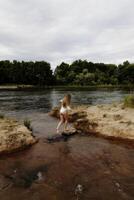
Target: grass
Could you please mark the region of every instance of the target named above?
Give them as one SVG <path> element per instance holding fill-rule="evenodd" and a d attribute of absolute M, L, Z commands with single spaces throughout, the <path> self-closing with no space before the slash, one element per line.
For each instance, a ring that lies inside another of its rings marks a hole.
<path fill-rule="evenodd" d="M 134 108 L 134 95 L 129 95 L 125 97 L 124 102 L 124 106 L 127 107 Z"/>
<path fill-rule="evenodd" d="M 29 119 L 25 119 L 24 121 L 24 125 L 31 131 L 32 131 L 31 122 Z"/>
<path fill-rule="evenodd" d="M 3 119 L 5 117 L 4 114 L 0 113 L 0 119 Z"/>

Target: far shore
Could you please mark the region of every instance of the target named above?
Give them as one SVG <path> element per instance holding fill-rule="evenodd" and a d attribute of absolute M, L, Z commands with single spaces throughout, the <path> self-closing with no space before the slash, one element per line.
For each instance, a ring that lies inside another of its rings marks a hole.
<path fill-rule="evenodd" d="M 70 89 L 74 90 L 72 89 L 99 89 L 103 88 L 114 89 L 128 89 L 133 90 L 134 86 L 134 85 L 113 85 L 109 84 L 103 85 L 86 85 L 88 86 L 82 85 L 84 86 L 80 85 L 49 85 L 51 86 L 46 85 L 42 86 L 44 85 L 33 85 L 17 84 L 3 84 L 5 85 L 0 85 L 0 90 L 20 90 L 37 89 L 63 89 L 67 90 Z"/>

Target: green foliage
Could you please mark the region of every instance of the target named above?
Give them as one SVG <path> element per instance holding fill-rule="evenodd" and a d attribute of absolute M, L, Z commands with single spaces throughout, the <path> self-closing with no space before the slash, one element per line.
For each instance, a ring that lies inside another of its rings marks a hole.
<path fill-rule="evenodd" d="M 134 63 L 131 64 L 127 61 L 126 61 L 122 64 L 124 65 L 119 65 L 118 68 L 118 80 L 120 84 L 134 84 Z"/>
<path fill-rule="evenodd" d="M 31 122 L 29 119 L 25 119 L 24 121 L 24 125 L 31 131 L 32 131 Z"/>
<path fill-rule="evenodd" d="M 0 61 L 0 84 L 10 83 L 11 84 L 23 84 L 28 85 L 26 84 L 37 85 L 50 85 L 54 84 L 54 79 L 53 74 L 51 69 L 50 64 L 44 61 L 28 62 L 23 62 L 25 61 L 20 62 L 15 60 L 12 62 L 5 60 L 7 61 Z"/>
<path fill-rule="evenodd" d="M 129 63 L 127 60 L 118 66 L 113 64 L 96 63 L 90 62 L 86 60 L 76 60 L 70 64 L 62 62 L 61 64 L 57 66 L 53 74 L 50 64 L 44 61 L 26 62 L 23 61 L 21 62 L 15 60 L 12 62 L 7 60 L 3 61 L 0 61 L 0 84 L 7 84 L 30 85 L 47 86 L 52 85 L 76 85 L 80 86 L 105 85 L 134 85 L 134 63 Z"/>
<path fill-rule="evenodd" d="M 127 85 L 134 84 L 134 64 L 130 64 L 127 60 L 121 65 L 118 66 L 113 64 L 95 63 L 89 62 L 85 60 L 77 60 L 72 63 L 73 64 L 62 63 L 55 69 L 55 73 L 54 73 L 56 81 L 57 84 L 68 85 L 77 85 L 81 86 L 100 85 L 115 85 L 122 84 Z"/>
<path fill-rule="evenodd" d="M 134 108 L 134 95 L 129 95 L 125 97 L 124 101 L 124 105 L 125 107 L 129 107 Z"/>

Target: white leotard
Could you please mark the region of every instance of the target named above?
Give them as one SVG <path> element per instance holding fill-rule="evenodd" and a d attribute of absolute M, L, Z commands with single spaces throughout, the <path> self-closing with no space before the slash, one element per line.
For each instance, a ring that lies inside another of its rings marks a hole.
<path fill-rule="evenodd" d="M 62 106 L 60 110 L 60 113 L 63 114 L 67 113 L 70 109 L 71 110 L 70 106 L 64 107 Z M 63 102 L 63 99 L 61 99 L 60 102 Z"/>
<path fill-rule="evenodd" d="M 68 109 L 62 106 L 60 110 L 60 113 L 63 114 L 67 113 Z"/>
<path fill-rule="evenodd" d="M 62 106 L 60 110 L 60 113 L 63 114 L 67 113 L 70 109 L 71 111 L 71 108 L 69 106 L 65 107 Z"/>

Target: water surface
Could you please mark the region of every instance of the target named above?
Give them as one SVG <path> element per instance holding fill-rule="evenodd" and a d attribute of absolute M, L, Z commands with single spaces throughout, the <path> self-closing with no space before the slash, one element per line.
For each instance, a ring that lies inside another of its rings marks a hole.
<path fill-rule="evenodd" d="M 45 122 L 48 124 L 50 120 L 49 119 L 46 115 L 52 108 L 53 107 L 59 105 L 59 100 L 63 98 L 63 97 L 66 93 L 70 93 L 72 96 L 72 103 L 75 105 L 81 105 L 79 104 L 90 105 L 103 104 L 107 103 L 118 102 L 122 101 L 123 98 L 131 92 L 127 90 L 113 89 L 89 89 L 79 90 L 78 87 L 75 91 L 75 89 L 70 90 L 60 89 L 46 89 L 42 90 L 20 91 L 0 91 L 0 113 L 3 113 L 8 116 L 15 117 L 22 120 L 26 118 L 30 119 L 37 132 L 41 132 L 41 127 L 45 127 Z M 37 130 L 37 127 L 39 127 L 39 130 Z"/>
<path fill-rule="evenodd" d="M 116 143 L 112 141 L 88 135 L 77 135 L 66 141 L 62 141 L 53 143 L 48 143 L 46 138 L 51 135 L 55 135 L 55 128 L 58 122 L 57 120 L 48 116 L 47 112 L 49 112 L 53 106 L 57 105 L 59 101 L 67 91 L 53 89 L 54 90 L 34 91 L 4 91 L 0 92 L 0 112 L 4 113 L 8 116 L 15 117 L 23 121 L 23 119 L 28 118 L 32 121 L 32 126 L 37 137 L 40 137 L 40 141 L 27 150 L 6 156 L 0 156 L 0 199 L 3 200 L 45 200 L 91 200 L 134 200 L 134 148 L 124 143 Z M 74 104 L 87 104 L 110 103 L 122 100 L 123 97 L 129 93 L 128 91 L 115 90 L 77 91 L 72 90 L 67 92 L 72 94 L 72 100 Z M 82 185 L 83 190 L 80 194 L 76 195 L 76 188 L 78 184 Z"/>

